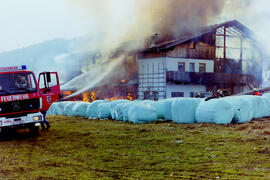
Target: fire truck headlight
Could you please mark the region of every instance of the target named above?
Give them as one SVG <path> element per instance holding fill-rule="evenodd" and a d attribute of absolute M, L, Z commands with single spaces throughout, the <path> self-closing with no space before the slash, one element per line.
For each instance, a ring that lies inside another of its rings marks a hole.
<path fill-rule="evenodd" d="M 41 115 L 39 116 L 33 116 L 33 118 L 31 118 L 35 121 L 39 121 L 42 120 L 42 116 Z"/>

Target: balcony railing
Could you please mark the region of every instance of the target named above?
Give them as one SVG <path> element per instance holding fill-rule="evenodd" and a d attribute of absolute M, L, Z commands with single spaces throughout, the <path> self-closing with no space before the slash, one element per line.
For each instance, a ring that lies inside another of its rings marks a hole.
<path fill-rule="evenodd" d="M 206 85 L 217 84 L 233 84 L 244 85 L 257 82 L 257 80 L 253 75 L 247 74 L 238 74 L 218 73 L 206 73 L 188 72 L 168 71 L 166 73 L 166 78 L 167 82 L 178 83 L 200 84 Z"/>

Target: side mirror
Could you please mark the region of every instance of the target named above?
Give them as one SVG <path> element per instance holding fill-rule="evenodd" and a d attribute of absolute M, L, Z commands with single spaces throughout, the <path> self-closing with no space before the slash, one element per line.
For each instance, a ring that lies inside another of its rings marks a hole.
<path fill-rule="evenodd" d="M 46 72 L 46 78 L 48 83 L 52 82 L 51 81 L 51 76 L 50 72 Z"/>

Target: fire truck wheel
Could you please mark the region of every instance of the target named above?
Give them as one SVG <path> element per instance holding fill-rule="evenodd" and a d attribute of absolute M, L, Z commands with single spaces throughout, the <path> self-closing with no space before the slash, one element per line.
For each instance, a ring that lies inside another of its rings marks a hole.
<path fill-rule="evenodd" d="M 30 133 L 31 137 L 35 137 L 39 136 L 39 126 L 31 126 L 30 129 Z"/>
<path fill-rule="evenodd" d="M 13 128 L 2 128 L 0 134 L 0 140 L 3 141 L 9 141 L 13 140 L 15 131 Z"/>

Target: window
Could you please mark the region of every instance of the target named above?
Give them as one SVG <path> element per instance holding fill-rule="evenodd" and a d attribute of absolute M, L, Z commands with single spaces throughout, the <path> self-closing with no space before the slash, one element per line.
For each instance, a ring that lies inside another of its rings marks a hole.
<path fill-rule="evenodd" d="M 194 92 L 190 92 L 190 97 L 194 97 Z"/>
<path fill-rule="evenodd" d="M 51 81 L 49 82 L 47 82 L 47 78 L 45 74 L 41 74 L 40 77 L 39 88 L 41 89 L 53 87 L 58 85 L 58 83 L 56 73 L 50 73 Z"/>
<path fill-rule="evenodd" d="M 189 70 L 191 72 L 195 72 L 195 63 L 190 63 Z"/>
<path fill-rule="evenodd" d="M 149 91 L 145 91 L 144 94 L 144 99 L 150 99 L 150 92 Z"/>
<path fill-rule="evenodd" d="M 36 92 L 37 90 L 36 86 L 36 82 L 32 73 L 28 72 L 18 72 L 14 73 L 4 73 L 0 74 L 0 95 L 19 94 L 23 93 Z"/>
<path fill-rule="evenodd" d="M 52 73 L 54 74 L 51 73 L 51 82 L 48 83 L 50 88 L 51 87 L 57 86 L 58 82 L 57 83 L 57 78 L 56 74 Z"/>
<path fill-rule="evenodd" d="M 178 62 L 178 71 L 181 72 L 185 72 L 185 63 L 183 62 Z"/>
<path fill-rule="evenodd" d="M 153 93 L 154 101 L 158 101 L 159 99 L 159 93 L 155 91 L 153 91 Z"/>
<path fill-rule="evenodd" d="M 171 95 L 171 97 L 184 97 L 184 92 L 172 92 Z"/>
<path fill-rule="evenodd" d="M 204 73 L 202 72 L 206 72 L 206 64 L 204 63 L 199 63 L 199 72 Z"/>

